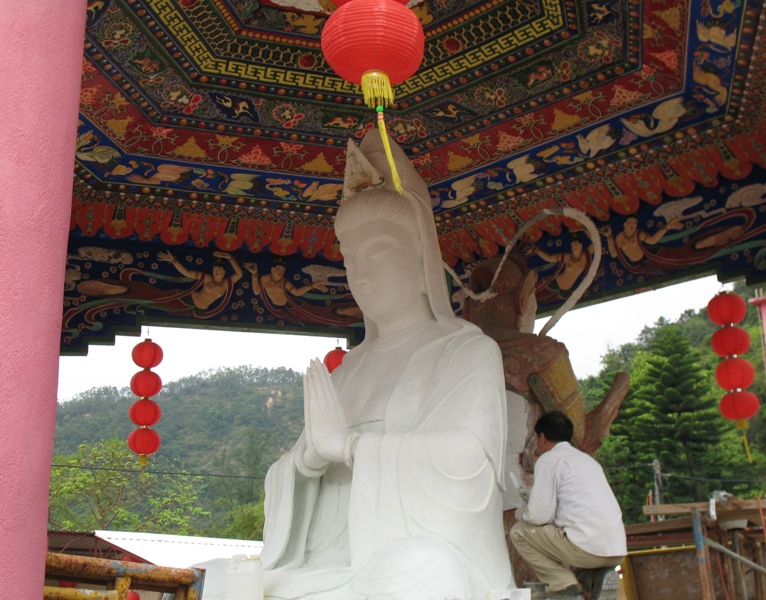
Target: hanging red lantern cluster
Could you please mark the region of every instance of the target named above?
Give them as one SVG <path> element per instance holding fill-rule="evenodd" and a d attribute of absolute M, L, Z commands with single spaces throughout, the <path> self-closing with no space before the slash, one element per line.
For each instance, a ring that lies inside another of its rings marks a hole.
<path fill-rule="evenodd" d="M 383 109 L 394 102 L 393 86 L 403 82 L 414 75 L 423 60 L 425 37 L 421 23 L 413 11 L 405 6 L 408 0 L 332 0 L 338 7 L 330 16 L 324 26 L 321 38 L 322 51 L 328 63 L 339 76 L 348 81 L 361 86 L 365 102 L 371 108 L 376 108 L 378 125 L 392 174 L 392 181 L 398 191 L 403 194 L 401 183 L 395 166 L 384 122 Z"/>
<path fill-rule="evenodd" d="M 737 324 L 746 317 L 747 305 L 739 295 L 727 292 L 723 292 L 715 296 L 708 304 L 708 315 L 712 322 L 722 327 L 713 334 L 711 341 L 712 350 L 724 359 L 716 369 L 715 376 L 718 383 L 726 392 L 719 404 L 719 410 L 724 417 L 735 422 L 738 430 L 745 430 L 749 427 L 747 421 L 758 413 L 760 402 L 757 396 L 751 392 L 744 390 L 752 385 L 755 375 L 754 367 L 748 360 L 740 357 L 750 349 L 750 340 L 748 332 Z M 744 435 L 745 448 L 750 459 L 750 454 L 746 435 Z"/>
<path fill-rule="evenodd" d="M 139 427 L 130 434 L 127 441 L 129 448 L 139 456 L 139 462 L 143 467 L 148 463 L 148 456 L 156 452 L 160 448 L 161 440 L 157 432 L 149 428 L 161 420 L 161 407 L 150 397 L 158 395 L 162 387 L 162 382 L 159 376 L 151 370 L 163 360 L 163 353 L 161 347 L 147 338 L 134 347 L 132 354 L 133 362 L 144 370 L 137 372 L 131 379 L 130 384 L 131 390 L 140 398 L 129 408 L 129 417 L 132 422 Z"/>

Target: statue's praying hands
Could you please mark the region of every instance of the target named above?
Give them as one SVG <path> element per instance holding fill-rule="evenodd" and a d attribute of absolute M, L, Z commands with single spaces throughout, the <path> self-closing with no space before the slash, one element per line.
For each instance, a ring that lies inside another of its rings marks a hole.
<path fill-rule="evenodd" d="M 345 462 L 344 454 L 349 436 L 349 432 L 345 416 L 336 390 L 325 365 L 317 359 L 311 361 L 304 379 L 304 398 L 306 449 L 303 462 L 312 469 L 319 469 L 333 462 Z"/>

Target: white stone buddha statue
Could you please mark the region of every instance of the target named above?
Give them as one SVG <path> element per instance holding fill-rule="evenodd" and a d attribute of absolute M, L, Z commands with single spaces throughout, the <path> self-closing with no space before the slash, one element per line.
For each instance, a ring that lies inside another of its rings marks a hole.
<path fill-rule="evenodd" d="M 322 363 L 313 361 L 304 379 L 306 428 L 294 447 L 270 468 L 266 480 L 264 549 L 261 558 L 265 568 L 265 599 L 272 600 L 479 600 L 501 596 L 513 583 L 502 521 L 506 432 L 506 405 L 501 356 L 496 343 L 471 324 L 452 315 L 427 188 L 398 146 L 392 147 L 406 195 L 394 192 L 379 132 L 373 129 L 362 141 L 361 152 L 384 178 L 384 183 L 353 194 L 339 209 L 335 224 L 351 290 L 365 318 L 366 340 L 349 352 L 331 377 Z"/>

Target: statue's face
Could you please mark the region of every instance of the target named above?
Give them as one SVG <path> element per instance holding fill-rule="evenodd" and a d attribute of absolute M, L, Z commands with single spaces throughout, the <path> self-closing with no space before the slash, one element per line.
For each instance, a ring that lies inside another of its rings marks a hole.
<path fill-rule="evenodd" d="M 217 265 L 212 268 L 212 274 L 215 281 L 219 282 L 223 280 L 225 275 L 225 268 L 221 266 Z"/>
<path fill-rule="evenodd" d="M 403 225 L 388 221 L 374 221 L 345 232 L 340 240 L 349 286 L 355 299 L 365 316 L 378 324 L 393 320 L 403 313 L 426 293 L 425 278 L 421 253 L 410 232 Z"/>

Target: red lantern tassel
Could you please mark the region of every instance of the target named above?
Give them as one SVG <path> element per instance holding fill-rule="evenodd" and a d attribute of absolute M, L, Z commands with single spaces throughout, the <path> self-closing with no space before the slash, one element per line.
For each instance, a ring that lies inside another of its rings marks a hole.
<path fill-rule="evenodd" d="M 389 166 L 391 170 L 392 180 L 396 190 L 399 194 L 404 195 L 404 193 L 400 177 L 396 168 L 384 119 L 383 106 L 379 105 L 376 109 L 377 113 L 377 121 Z"/>

